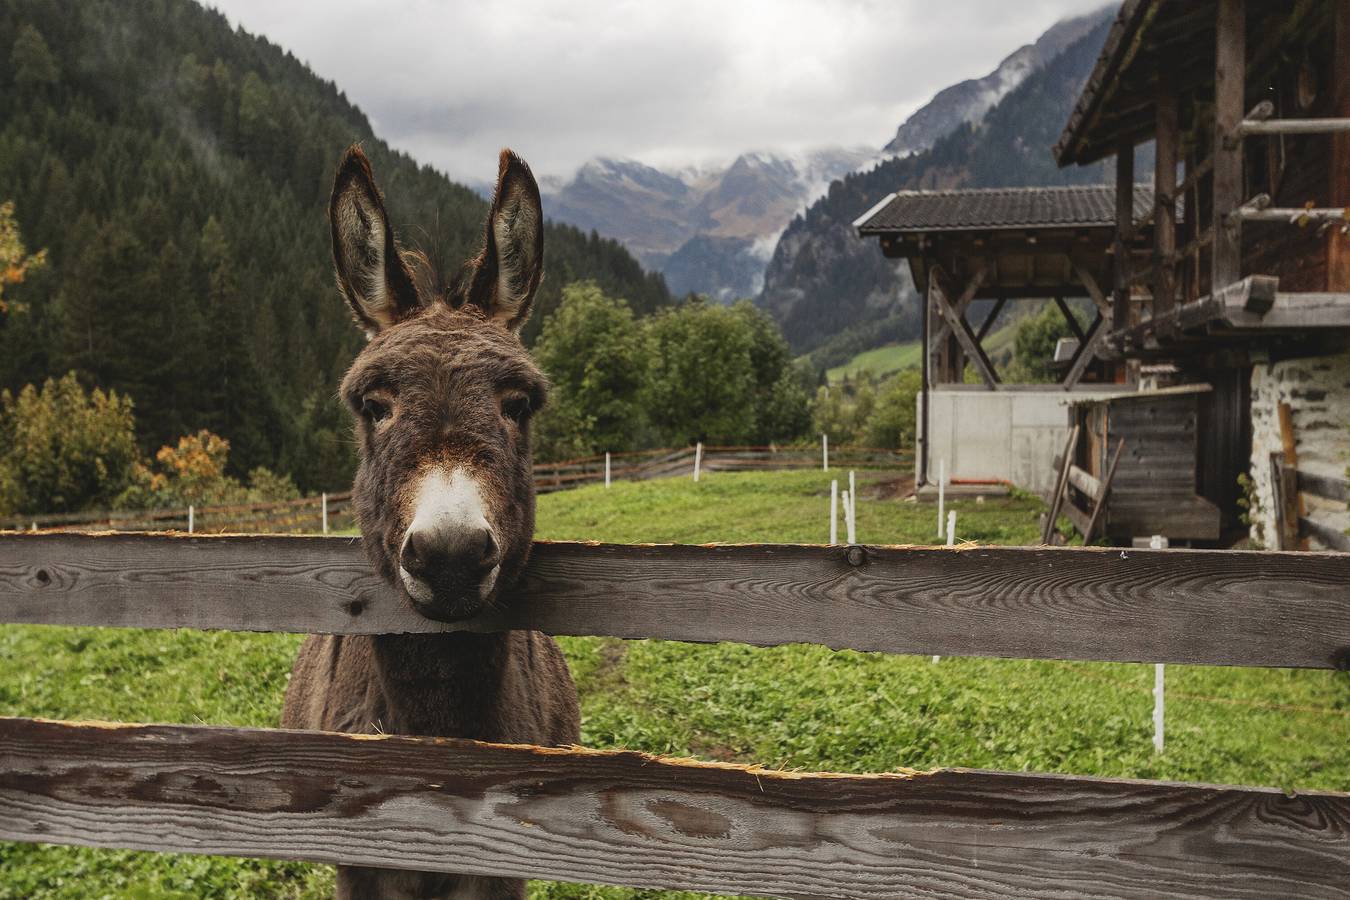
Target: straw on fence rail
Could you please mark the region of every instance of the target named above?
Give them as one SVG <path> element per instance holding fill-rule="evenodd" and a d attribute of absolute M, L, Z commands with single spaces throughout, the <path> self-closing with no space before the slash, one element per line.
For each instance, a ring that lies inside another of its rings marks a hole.
<path fill-rule="evenodd" d="M 1332 896 L 1350 880 L 1350 795 L 1318 792 L 1289 795 L 1277 790 L 962 770 L 894 775 L 805 775 L 728 765 L 657 759 L 632 752 L 539 749 L 447 740 L 188 726 L 126 726 L 0 718 L 0 838 L 105 847 L 236 855 L 732 893 L 856 898 L 937 893 L 981 898 L 1029 893 L 1060 896 Z"/>
<path fill-rule="evenodd" d="M 0 534 L 0 621 L 51 624 L 343 633 L 387 633 L 536 628 L 550 633 L 772 645 L 795 642 L 895 653 L 1350 669 L 1350 554 L 1082 548 L 972 548 L 840 547 L 784 545 L 688 546 L 537 543 L 520 586 L 480 618 L 454 627 L 415 615 L 392 588 L 373 573 L 356 538 L 254 536 L 196 537 L 138 534 Z"/>

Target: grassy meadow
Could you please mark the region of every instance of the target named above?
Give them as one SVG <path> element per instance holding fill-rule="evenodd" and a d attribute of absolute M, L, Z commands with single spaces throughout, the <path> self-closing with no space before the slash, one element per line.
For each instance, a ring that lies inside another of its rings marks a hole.
<path fill-rule="evenodd" d="M 948 658 L 892 657 L 801 646 L 770 648 L 570 637 L 562 641 L 582 694 L 585 744 L 794 768 L 864 771 L 955 766 L 1266 785 L 1286 788 L 1350 790 L 1350 677 L 1343 673 L 1169 666 L 1166 753 L 1155 756 L 1150 740 L 1152 666 Z M 269 726 L 276 723 L 297 636 L 0 626 L 0 715 Z M 591 487 L 540 497 L 538 535 L 542 538 L 638 542 L 825 541 L 828 532 L 829 477 L 819 472 L 707 474 L 697 486 L 686 478 Z M 0 844 L 0 898 L 322 897 L 332 891 L 332 869 L 295 863 Z M 889 476 L 861 475 L 857 536 L 868 543 L 935 543 L 935 510 L 903 499 Z M 1036 541 L 1039 500 L 1017 497 L 955 503 L 960 539 L 1017 545 Z M 651 897 L 659 893 L 535 883 L 534 897 Z"/>

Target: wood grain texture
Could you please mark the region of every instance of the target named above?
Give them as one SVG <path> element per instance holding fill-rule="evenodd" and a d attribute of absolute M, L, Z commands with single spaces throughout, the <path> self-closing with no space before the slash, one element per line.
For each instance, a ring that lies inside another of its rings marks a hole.
<path fill-rule="evenodd" d="M 919 895 L 935 897 L 1332 897 L 1350 882 L 1350 795 L 1118 780 L 961 770 L 905 775 L 806 775 L 659 759 L 631 752 L 557 751 L 446 740 L 183 726 L 118 726 L 0 718 L 0 839 L 279 858 L 722 892 L 867 898 Z"/>
<path fill-rule="evenodd" d="M 429 632 L 461 627 L 483 630 L 533 628 L 556 634 L 774 645 L 795 642 L 896 653 L 1327 668 L 1350 667 L 1350 557 L 1342 554 L 1085 548 L 941 548 L 772 545 L 687 546 L 537 543 L 522 584 L 495 609 L 462 626 L 449 626 L 420 617 L 368 567 L 357 538 L 38 533 L 0 535 L 0 622 L 341 633 Z"/>

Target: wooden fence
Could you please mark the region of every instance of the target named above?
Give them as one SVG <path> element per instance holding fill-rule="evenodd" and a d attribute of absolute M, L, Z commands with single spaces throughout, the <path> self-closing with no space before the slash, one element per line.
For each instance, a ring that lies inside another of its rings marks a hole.
<path fill-rule="evenodd" d="M 189 726 L 139 726 L 0 718 L 0 838 L 96 846 L 259 856 L 667 888 L 797 896 L 875 897 L 922 893 L 947 896 L 1337 896 L 1350 882 L 1350 794 L 948 769 L 873 775 L 803 774 L 611 752 L 492 745 L 456 740 Z M 1115 549 L 832 547 L 773 545 L 690 547 L 538 543 L 521 588 L 475 629 L 534 627 L 553 633 L 775 644 L 800 641 L 891 652 L 1350 669 L 1350 554 Z M 380 634 L 447 629 L 406 611 L 393 590 L 370 572 L 357 542 L 346 538 L 43 534 L 0 536 L 0 622 Z"/>
<path fill-rule="evenodd" d="M 255 533 L 320 532 L 324 519 L 325 495 L 329 525 L 336 530 L 354 525 L 349 491 L 284 501 L 202 506 L 193 509 L 194 533 Z M 189 530 L 189 513 L 186 506 L 148 510 L 93 511 L 6 517 L 0 520 L 0 529 L 59 529 L 137 531 Z M 822 463 L 820 451 L 812 448 L 743 447 L 704 447 L 701 465 L 705 471 L 780 470 L 819 468 Z M 690 447 L 674 450 L 668 448 L 611 454 L 611 478 L 615 480 L 644 480 L 692 473 L 696 448 Z M 605 454 L 552 463 L 536 463 L 534 469 L 537 492 L 545 493 L 605 482 Z M 831 467 L 873 470 L 901 470 L 913 467 L 913 451 L 845 447 L 831 450 Z"/>

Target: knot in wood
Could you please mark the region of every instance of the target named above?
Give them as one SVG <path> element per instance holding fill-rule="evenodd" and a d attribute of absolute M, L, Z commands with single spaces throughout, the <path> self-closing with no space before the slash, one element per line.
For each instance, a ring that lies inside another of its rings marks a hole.
<path fill-rule="evenodd" d="M 865 562 L 866 554 L 863 548 L 859 546 L 850 546 L 846 552 L 846 559 L 849 564 L 856 567 L 861 565 Z"/>

